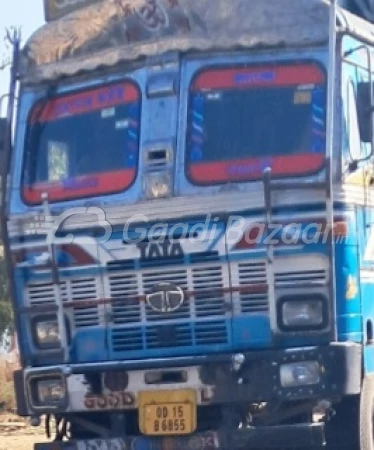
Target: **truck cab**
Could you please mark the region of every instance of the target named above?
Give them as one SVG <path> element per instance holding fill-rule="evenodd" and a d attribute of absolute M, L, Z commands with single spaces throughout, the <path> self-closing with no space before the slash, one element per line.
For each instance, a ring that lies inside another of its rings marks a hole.
<path fill-rule="evenodd" d="M 3 229 L 22 366 L 15 374 L 18 415 L 29 417 L 35 425 L 45 415 L 48 431 L 54 418 L 53 442 L 36 444 L 35 450 L 100 448 L 221 449 L 315 447 L 374 450 L 372 415 L 374 403 L 374 311 L 372 301 L 374 257 L 372 230 L 373 83 L 372 76 L 373 25 L 348 2 L 339 4 L 318 0 L 252 0 L 250 8 L 245 0 L 141 0 L 118 3 L 106 1 L 88 2 L 80 8 L 67 4 L 67 15 L 50 9 L 47 24 L 35 32 L 14 61 L 13 87 L 18 93 L 17 114 L 8 114 L 7 162 L 4 176 Z"/>

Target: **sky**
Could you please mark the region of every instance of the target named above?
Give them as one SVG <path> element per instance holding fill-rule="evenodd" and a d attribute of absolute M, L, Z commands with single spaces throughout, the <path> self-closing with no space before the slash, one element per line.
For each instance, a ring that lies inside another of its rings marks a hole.
<path fill-rule="evenodd" d="M 2 61 L 5 56 L 9 54 L 9 50 L 6 49 L 3 38 L 6 28 L 14 25 L 21 27 L 22 35 L 22 42 L 24 43 L 33 32 L 44 23 L 44 19 L 43 0 L 0 0 L 0 61 Z M 4 70 L 0 71 L 0 96 L 8 92 L 9 74 L 9 67 Z"/>

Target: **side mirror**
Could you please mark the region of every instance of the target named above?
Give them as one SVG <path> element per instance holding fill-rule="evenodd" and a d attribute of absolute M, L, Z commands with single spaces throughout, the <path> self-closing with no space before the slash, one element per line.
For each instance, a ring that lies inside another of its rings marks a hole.
<path fill-rule="evenodd" d="M 371 104 L 371 91 L 369 82 L 359 82 L 357 85 L 357 96 L 356 101 L 360 135 L 362 142 L 371 143 L 373 139 L 373 117 L 372 117 L 374 105 Z"/>

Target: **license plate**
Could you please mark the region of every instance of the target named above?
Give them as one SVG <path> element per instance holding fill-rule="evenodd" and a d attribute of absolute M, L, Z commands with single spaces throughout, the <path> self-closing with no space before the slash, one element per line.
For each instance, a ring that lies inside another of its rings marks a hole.
<path fill-rule="evenodd" d="M 143 392 L 139 393 L 138 401 L 139 409 L 139 425 L 140 429 L 143 434 L 152 436 L 175 435 L 181 435 L 190 434 L 194 432 L 196 428 L 196 392 L 192 390 L 179 390 L 177 391 L 165 391 Z"/>

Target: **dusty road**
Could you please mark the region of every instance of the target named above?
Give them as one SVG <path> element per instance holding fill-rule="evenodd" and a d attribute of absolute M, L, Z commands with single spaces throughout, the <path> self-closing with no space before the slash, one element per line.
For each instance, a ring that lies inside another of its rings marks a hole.
<path fill-rule="evenodd" d="M 44 433 L 44 427 L 33 428 L 29 426 L 27 422 L 15 416 L 4 414 L 0 414 L 0 450 L 33 450 L 34 443 L 39 442 L 45 442 L 46 440 Z"/>
<path fill-rule="evenodd" d="M 39 436 L 31 435 L 14 434 L 7 436 L 0 436 L 0 450 L 33 450 L 34 443 L 39 442 L 43 442 L 44 440 L 43 434 Z"/>

